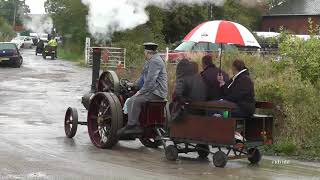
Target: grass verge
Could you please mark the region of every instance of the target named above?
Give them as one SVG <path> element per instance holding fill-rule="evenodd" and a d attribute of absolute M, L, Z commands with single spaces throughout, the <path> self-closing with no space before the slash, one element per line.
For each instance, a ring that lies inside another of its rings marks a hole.
<path fill-rule="evenodd" d="M 85 60 L 84 53 L 78 50 L 76 50 L 64 47 L 58 47 L 58 56 L 60 59 L 69 61 L 77 63 L 79 65 L 84 66 L 85 64 Z"/>

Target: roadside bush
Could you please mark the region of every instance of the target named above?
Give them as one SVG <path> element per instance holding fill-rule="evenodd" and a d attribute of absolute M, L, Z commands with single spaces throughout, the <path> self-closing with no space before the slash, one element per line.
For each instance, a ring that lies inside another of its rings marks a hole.
<path fill-rule="evenodd" d="M 14 32 L 12 27 L 1 17 L 0 18 L 0 41 L 9 41 L 15 36 L 15 32 Z"/>
<path fill-rule="evenodd" d="M 84 65 L 84 56 L 83 49 L 81 48 L 77 45 L 73 43 L 67 42 L 62 46 L 58 46 L 58 54 L 59 58 L 60 58 L 71 61 L 78 62 L 80 63 L 78 64 Z"/>
<path fill-rule="evenodd" d="M 317 84 L 320 78 L 320 39 L 314 36 L 307 40 L 305 40 L 289 35 L 287 35 L 284 41 L 280 43 L 280 50 L 282 55 L 287 57 L 291 59 L 293 61 L 296 68 L 301 75 L 302 80 L 306 80 L 310 81 L 313 85 Z"/>

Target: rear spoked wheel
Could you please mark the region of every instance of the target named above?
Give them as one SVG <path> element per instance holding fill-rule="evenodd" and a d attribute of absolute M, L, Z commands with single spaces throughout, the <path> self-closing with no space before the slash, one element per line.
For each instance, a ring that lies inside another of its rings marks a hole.
<path fill-rule="evenodd" d="M 64 125 L 65 131 L 66 136 L 69 138 L 73 138 L 75 135 L 77 131 L 78 121 L 78 113 L 76 109 L 71 107 L 69 107 L 66 112 L 65 117 Z"/>
<path fill-rule="evenodd" d="M 105 148 L 112 148 L 118 141 L 117 132 L 118 128 L 122 127 L 122 112 L 121 105 L 117 97 L 111 93 L 100 92 L 95 95 L 92 99 L 89 107 L 87 120 L 88 126 L 88 130 L 90 138 L 92 142 L 96 147 L 104 149 Z"/>

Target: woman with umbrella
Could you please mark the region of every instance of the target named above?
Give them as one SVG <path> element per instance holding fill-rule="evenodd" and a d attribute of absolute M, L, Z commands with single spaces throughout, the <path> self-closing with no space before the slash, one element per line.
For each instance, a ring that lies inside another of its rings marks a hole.
<path fill-rule="evenodd" d="M 214 78 L 218 78 L 220 85 L 223 89 L 223 94 L 225 99 L 236 103 L 239 107 L 236 111 L 231 113 L 232 116 L 236 116 L 245 117 L 251 116 L 254 112 L 255 107 L 254 92 L 254 88 L 253 83 L 250 78 L 248 73 L 248 69 L 244 65 L 243 61 L 238 60 L 234 61 L 232 69 L 235 76 L 229 81 L 225 82 L 222 76 L 221 70 L 222 50 L 223 44 L 234 44 L 242 46 L 251 46 L 261 48 L 261 47 L 253 35 L 248 29 L 241 25 L 237 23 L 229 21 L 220 20 L 218 21 L 211 21 L 205 22 L 199 25 L 190 32 L 184 39 L 184 41 L 203 42 L 209 42 L 217 44 L 220 44 L 219 56 L 220 62 L 220 72 L 218 77 L 211 77 Z"/>

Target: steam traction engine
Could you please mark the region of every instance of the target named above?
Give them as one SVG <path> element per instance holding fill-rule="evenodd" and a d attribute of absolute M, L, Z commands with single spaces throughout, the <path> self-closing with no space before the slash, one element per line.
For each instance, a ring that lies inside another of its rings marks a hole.
<path fill-rule="evenodd" d="M 117 75 L 114 71 L 104 71 L 99 78 L 100 68 L 101 48 L 93 48 L 92 80 L 91 91 L 82 97 L 82 103 L 88 111 L 87 118 L 87 122 L 82 122 L 78 121 L 78 114 L 76 108 L 69 107 L 65 115 L 65 132 L 67 137 L 71 138 L 75 136 L 78 124 L 83 125 L 87 125 L 90 139 L 95 146 L 99 148 L 111 148 L 120 140 L 131 140 L 140 139 L 141 143 L 147 147 L 155 148 L 161 145 L 162 141 L 156 138 L 158 133 L 159 134 L 165 133 L 163 129 L 165 122 L 165 110 L 166 101 L 150 101 L 145 104 L 140 115 L 140 123 L 144 131 L 142 134 L 129 134 L 118 137 L 117 134 L 118 129 L 122 128 L 127 122 L 127 115 L 123 113 L 123 106 L 127 98 L 128 98 L 135 94 L 137 90 L 134 84 L 125 79 L 119 79 Z"/>
<path fill-rule="evenodd" d="M 170 131 L 167 125 L 169 113 L 165 109 L 166 101 L 153 101 L 145 103 L 140 116 L 140 124 L 144 131 L 140 134 L 129 134 L 118 137 L 116 132 L 127 123 L 127 115 L 123 114 L 122 108 L 126 100 L 138 91 L 134 85 L 125 79 L 119 79 L 114 71 L 104 71 L 99 78 L 101 52 L 101 48 L 93 48 L 92 84 L 91 91 L 82 97 L 82 103 L 88 111 L 86 122 L 79 122 L 76 108 L 69 107 L 65 115 L 65 119 L 64 123 L 66 136 L 72 138 L 76 133 L 78 124 L 83 125 L 87 125 L 90 138 L 93 144 L 99 148 L 111 148 L 120 140 L 134 140 L 138 138 L 146 147 L 156 148 L 161 145 L 164 145 L 165 155 L 168 160 L 175 161 L 180 153 L 198 152 L 199 157 L 205 158 L 212 153 L 213 164 L 217 167 L 225 167 L 228 160 L 246 158 L 253 164 L 258 163 L 261 159 L 261 154 L 257 146 L 265 144 L 271 144 L 273 140 L 273 117 L 268 115 L 256 115 L 246 118 L 233 118 L 229 116 L 223 117 L 210 116 L 208 112 L 218 112 L 216 111 L 231 112 L 236 108 L 235 104 L 221 101 L 213 102 L 192 102 L 185 104 L 185 111 L 181 120 L 175 122 L 170 122 Z M 270 110 L 274 109 L 274 104 L 267 102 L 256 102 L 256 109 L 266 110 Z M 171 145 L 166 145 L 169 140 Z M 213 153 L 212 149 L 218 149 Z"/>

